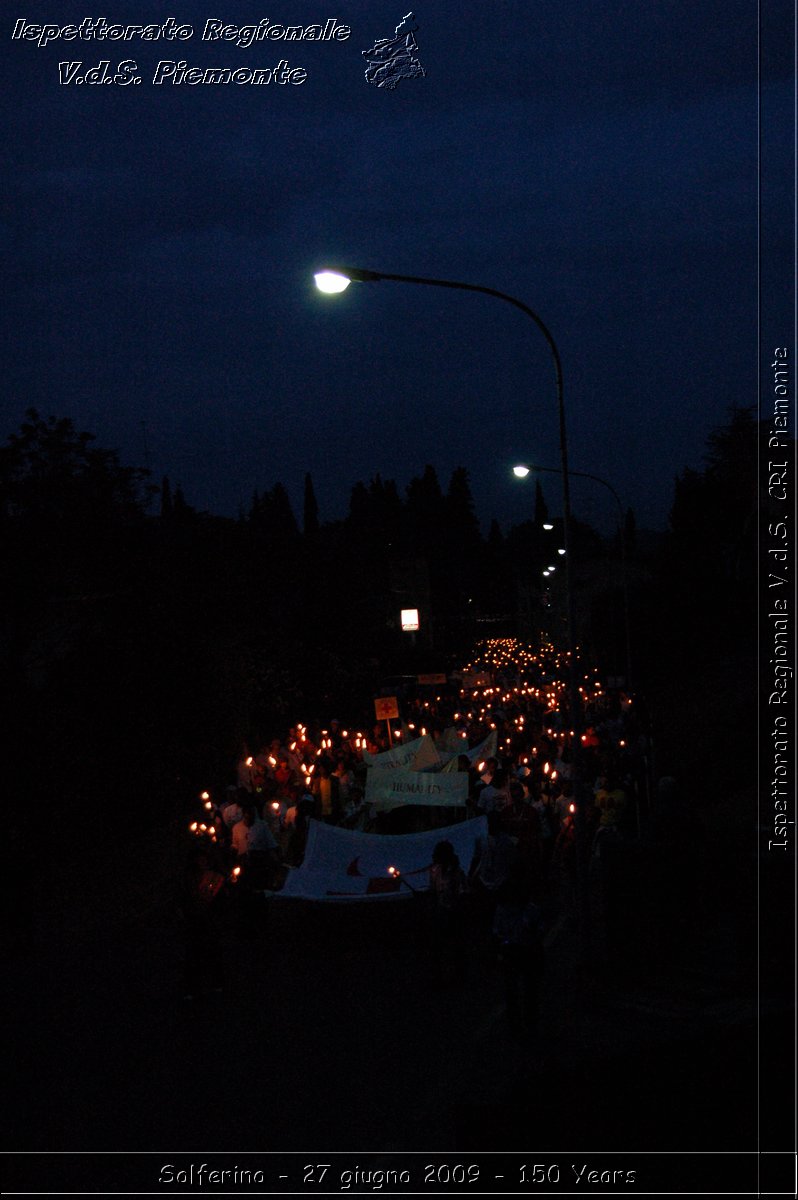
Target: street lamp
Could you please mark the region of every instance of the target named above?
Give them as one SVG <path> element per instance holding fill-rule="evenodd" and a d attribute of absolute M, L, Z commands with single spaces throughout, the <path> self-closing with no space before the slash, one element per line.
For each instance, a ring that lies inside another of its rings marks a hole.
<path fill-rule="evenodd" d="M 569 548 L 571 513 L 566 427 L 561 360 L 554 338 L 538 314 L 518 299 L 495 289 L 461 282 L 377 272 L 360 268 L 325 266 L 314 274 L 317 288 L 328 294 L 339 294 L 353 282 L 368 283 L 390 281 L 476 292 L 500 299 L 520 310 L 534 322 L 545 338 L 553 358 L 558 409 L 562 485 L 563 491 L 563 530 L 566 553 Z M 567 637 L 570 662 L 570 706 L 573 726 L 580 723 L 580 702 L 575 647 L 575 629 L 570 556 L 566 554 L 566 583 Z"/>
<path fill-rule="evenodd" d="M 618 508 L 619 534 L 621 553 L 621 569 L 624 606 L 624 617 L 626 648 L 626 684 L 629 689 L 632 685 L 631 662 L 631 642 L 626 559 L 624 527 L 624 510 L 620 499 L 614 487 L 606 480 L 590 473 L 570 470 L 571 476 L 589 479 L 602 485 L 610 491 Z M 560 469 L 534 465 L 518 464 L 513 467 L 513 474 L 519 478 L 525 478 L 532 472 L 540 472 L 561 474 Z M 566 555 L 566 548 L 557 550 L 559 555 Z M 553 527 L 544 525 L 544 529 Z"/>
<path fill-rule="evenodd" d="M 571 511 L 566 426 L 561 358 L 552 334 L 537 313 L 518 299 L 495 289 L 461 282 L 378 272 L 357 268 L 325 266 L 315 274 L 316 285 L 321 291 L 333 294 L 342 292 L 353 282 L 373 283 L 387 281 L 476 292 L 497 298 L 515 307 L 531 319 L 543 335 L 551 351 L 554 367 L 558 412 L 563 504 L 563 533 L 565 553 L 565 582 L 569 668 L 569 691 L 570 727 L 574 732 L 575 795 L 577 800 L 576 827 L 580 863 L 579 880 L 581 931 L 583 952 L 587 952 L 589 941 L 587 871 L 587 846 L 586 804 L 579 785 L 579 753 L 581 742 L 582 715 L 576 656 L 574 609 L 572 586 L 572 557 L 570 551 Z"/>
<path fill-rule="evenodd" d="M 329 294 L 337 294 L 342 292 L 348 287 L 351 280 L 347 276 L 335 271 L 326 270 L 316 273 L 314 277 L 317 287 L 323 292 Z"/>

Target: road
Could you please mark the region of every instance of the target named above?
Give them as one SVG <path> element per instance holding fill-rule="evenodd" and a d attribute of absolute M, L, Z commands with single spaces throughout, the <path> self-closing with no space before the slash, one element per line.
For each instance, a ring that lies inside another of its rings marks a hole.
<path fill-rule="evenodd" d="M 515 1041 L 505 1023 L 499 974 L 485 944 L 473 948 L 467 982 L 452 989 L 435 989 L 427 949 L 427 911 L 416 901 L 330 905 L 273 899 L 247 927 L 232 920 L 227 931 L 222 993 L 191 1002 L 181 999 L 181 935 L 168 880 L 173 848 L 167 843 L 148 873 L 125 862 L 127 884 L 118 883 L 120 861 L 104 861 L 94 880 L 59 902 L 60 876 L 5 977 L 7 996 L 14 1008 L 16 1032 L 9 1049 L 12 1101 L 7 1144 L 16 1149 L 342 1150 L 523 1149 L 533 1146 L 603 1149 L 731 1149 L 751 1146 L 756 1114 L 755 1003 L 750 973 L 739 953 L 736 929 L 707 916 L 688 944 L 665 956 L 630 947 L 621 967 L 581 969 L 567 893 L 553 896 L 548 905 L 547 964 L 540 1035 L 526 1042 Z"/>

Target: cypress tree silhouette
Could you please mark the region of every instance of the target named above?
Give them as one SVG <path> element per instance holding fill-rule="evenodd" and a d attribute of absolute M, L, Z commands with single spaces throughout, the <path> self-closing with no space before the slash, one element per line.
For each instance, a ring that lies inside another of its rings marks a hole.
<path fill-rule="evenodd" d="M 308 540 L 315 540 L 319 532 L 319 512 L 314 490 L 311 474 L 306 472 L 304 484 L 303 523 L 303 535 Z"/>
<path fill-rule="evenodd" d="M 541 528 L 543 524 L 548 522 L 549 518 L 549 514 L 540 481 L 536 479 L 535 497 L 534 522 L 537 528 Z"/>
<path fill-rule="evenodd" d="M 417 553 L 432 557 L 439 541 L 444 522 L 444 499 L 435 468 L 428 464 L 422 475 L 411 480 L 406 489 L 406 504 L 410 533 Z"/>
<path fill-rule="evenodd" d="M 161 520 L 169 520 L 173 514 L 173 501 L 170 482 L 168 476 L 164 476 L 162 480 L 161 490 L 160 513 Z"/>
<path fill-rule="evenodd" d="M 479 525 L 474 509 L 474 505 L 469 483 L 468 472 L 464 467 L 457 467 L 452 474 L 445 502 L 447 534 L 459 542 L 460 554 L 472 554 L 478 550 L 481 540 Z"/>

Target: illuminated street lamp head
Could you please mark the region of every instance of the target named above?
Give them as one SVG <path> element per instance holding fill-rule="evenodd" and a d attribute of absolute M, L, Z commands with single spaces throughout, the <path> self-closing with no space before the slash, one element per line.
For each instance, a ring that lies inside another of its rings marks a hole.
<path fill-rule="evenodd" d="M 376 282 L 386 277 L 376 272 L 360 268 L 346 267 L 331 267 L 327 266 L 315 273 L 314 277 L 317 287 L 323 292 L 330 294 L 342 293 L 352 282 Z"/>
<path fill-rule="evenodd" d="M 349 286 L 351 279 L 347 276 L 337 271 L 323 270 L 314 275 L 315 283 L 319 290 L 327 294 L 336 294 L 342 292 Z"/>
<path fill-rule="evenodd" d="M 519 478 L 526 478 L 530 473 L 530 467 L 520 464 L 513 467 L 513 474 Z"/>
<path fill-rule="evenodd" d="M 544 523 L 542 527 L 544 530 L 549 531 L 553 530 L 554 526 L 550 523 Z"/>
<path fill-rule="evenodd" d="M 559 548 L 557 552 L 558 552 L 558 555 L 562 556 L 566 554 L 566 550 L 563 548 Z"/>

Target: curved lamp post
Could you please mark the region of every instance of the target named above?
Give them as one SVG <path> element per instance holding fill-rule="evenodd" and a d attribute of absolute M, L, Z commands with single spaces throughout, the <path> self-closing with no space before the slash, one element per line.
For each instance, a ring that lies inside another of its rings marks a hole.
<path fill-rule="evenodd" d="M 567 441 L 561 360 L 554 338 L 538 314 L 517 298 L 491 288 L 462 282 L 386 273 L 348 267 L 325 267 L 314 274 L 316 285 L 323 292 L 330 294 L 342 293 L 352 282 L 371 282 L 390 281 L 476 292 L 501 299 L 521 311 L 534 322 L 545 338 L 553 357 L 558 409 L 563 505 L 563 532 L 566 552 L 565 561 L 567 637 L 570 665 L 570 684 L 569 691 L 571 726 L 577 733 L 581 732 L 581 715 L 576 658 L 574 609 L 571 582 L 570 530 L 571 518 Z"/>
<path fill-rule="evenodd" d="M 571 470 L 570 476 L 589 479 L 602 485 L 609 490 L 613 497 L 618 509 L 622 583 L 626 648 L 626 683 L 628 688 L 632 688 L 632 667 L 630 622 L 628 592 L 628 584 L 624 529 L 624 510 L 618 493 L 608 481 L 591 473 Z M 514 476 L 524 478 L 532 472 L 540 472 L 561 474 L 560 469 L 540 466 L 535 464 L 519 464 L 513 467 Z"/>
<path fill-rule="evenodd" d="M 570 530 L 571 518 L 566 426 L 561 359 L 554 338 L 538 314 L 520 300 L 495 289 L 463 282 L 379 272 L 357 268 L 328 266 L 320 269 L 314 276 L 317 287 L 323 292 L 330 294 L 342 293 L 352 282 L 369 283 L 388 281 L 482 293 L 504 301 L 522 312 L 531 319 L 543 335 L 550 349 L 554 365 L 558 413 L 563 501 L 563 532 L 565 547 L 565 579 L 569 665 L 569 691 L 570 725 L 574 732 L 574 748 L 576 816 L 576 831 L 578 848 L 580 929 L 583 953 L 587 955 L 589 944 L 588 895 L 587 882 L 588 860 L 586 810 L 580 787 L 579 754 L 581 743 L 582 716 L 575 643 L 575 629 L 570 546 Z"/>

